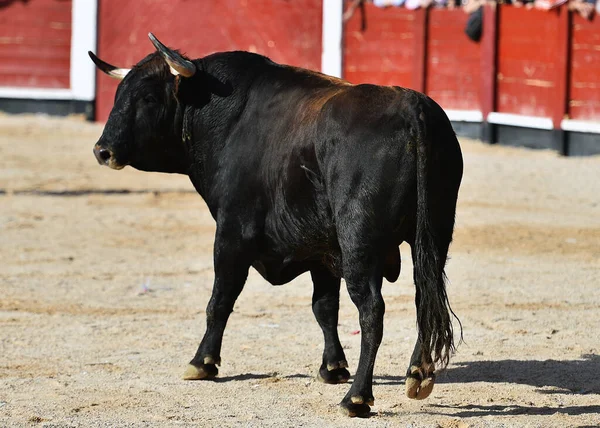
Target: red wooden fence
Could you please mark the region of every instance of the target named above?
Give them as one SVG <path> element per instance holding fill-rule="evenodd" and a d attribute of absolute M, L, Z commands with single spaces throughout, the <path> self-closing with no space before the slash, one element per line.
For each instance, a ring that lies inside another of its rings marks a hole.
<path fill-rule="evenodd" d="M 466 37 L 463 30 L 468 17 L 462 10 L 431 9 L 429 13 L 427 30 L 426 57 L 425 92 L 442 105 L 449 106 L 448 108 L 464 110 L 481 110 L 481 71 L 481 44 L 473 42 Z"/>
<path fill-rule="evenodd" d="M 140 0 L 128 2 L 120 0 L 99 0 L 98 54 L 103 60 L 124 67 L 129 67 L 154 50 L 146 35 L 151 31 L 166 45 L 180 49 L 194 59 L 216 51 L 247 50 L 264 54 L 276 61 L 319 70 L 321 61 L 322 5 L 321 0 L 294 0 L 283 3 L 279 0 L 267 0 L 255 2 L 250 0 L 191 1 L 183 0 L 172 0 L 168 2 L 158 2 L 150 0 Z M 96 119 L 102 121 L 106 120 L 112 106 L 117 82 L 103 75 L 97 75 Z"/>
<path fill-rule="evenodd" d="M 484 13 L 484 35 L 479 43 L 471 42 L 464 33 L 467 16 L 460 10 L 434 9 L 410 11 L 402 7 L 382 9 L 366 4 L 366 31 L 361 30 L 361 15 L 358 11 L 346 25 L 343 41 L 343 77 L 353 82 L 367 82 L 405 86 L 425 92 L 435 99 L 447 110 L 476 112 L 485 121 L 490 113 L 542 118 L 554 128 L 576 129 L 584 121 L 593 132 L 600 132 L 600 16 L 588 21 L 562 7 L 550 12 L 505 6 L 486 6 Z M 192 57 L 199 57 L 217 51 L 240 49 L 264 53 L 277 61 L 315 69 L 321 68 L 322 0 L 274 0 L 170 1 L 140 0 L 133 2 L 118 0 L 99 0 L 98 23 L 98 53 L 105 60 L 127 68 L 153 50 L 146 33 L 152 31 L 167 44 L 181 49 Z M 51 88 L 69 88 L 72 0 L 8 1 L 0 2 L 0 87 Z M 105 120 L 111 107 L 117 82 L 104 76 L 97 76 L 96 119 Z"/>
<path fill-rule="evenodd" d="M 423 54 L 422 48 L 423 40 L 416 39 L 416 34 L 423 30 L 422 23 L 417 18 L 419 11 L 414 12 L 403 8 L 392 8 L 382 9 L 366 4 L 366 11 L 367 26 L 366 31 L 361 31 L 361 18 L 358 11 L 346 25 L 344 37 L 343 55 L 344 69 L 343 67 L 344 78 L 352 82 L 366 82 L 413 87 L 419 80 L 416 64 L 417 60 L 423 61 L 424 57 L 419 58 L 416 51 L 420 48 Z"/>
<path fill-rule="evenodd" d="M 71 13 L 72 4 L 70 0 L 37 0 L 25 2 L 10 2 L 0 3 L 0 62 L 0 86 L 14 87 L 47 88 L 69 88 L 70 82 Z"/>
<path fill-rule="evenodd" d="M 571 28 L 571 47 L 569 67 L 570 78 L 568 84 L 569 98 L 568 114 L 572 119 L 600 121 L 600 18 L 596 17 L 594 21 L 590 22 L 579 16 L 573 16 Z"/>
<path fill-rule="evenodd" d="M 559 128 L 566 110 L 567 54 L 569 15 L 566 7 L 551 11 L 527 10 L 511 7 L 500 7 L 498 23 L 498 48 L 497 101 L 496 110 L 501 112 L 552 118 L 555 128 Z"/>
<path fill-rule="evenodd" d="M 344 43 L 344 77 L 354 83 L 363 82 L 404 86 L 423 91 L 439 102 L 447 110 L 479 110 L 484 120 L 491 111 L 551 119 L 554 129 L 559 129 L 564 118 L 594 121 L 600 121 L 600 18 L 589 21 L 568 12 L 566 6 L 551 11 L 529 10 L 506 5 L 495 7 L 487 5 L 484 11 L 484 33 L 481 41 L 477 43 L 468 39 L 464 32 L 467 16 L 462 10 L 435 9 L 411 11 L 401 8 L 380 9 L 367 3 L 366 8 L 366 31 L 360 30 L 361 15 L 358 10 L 346 25 Z"/>

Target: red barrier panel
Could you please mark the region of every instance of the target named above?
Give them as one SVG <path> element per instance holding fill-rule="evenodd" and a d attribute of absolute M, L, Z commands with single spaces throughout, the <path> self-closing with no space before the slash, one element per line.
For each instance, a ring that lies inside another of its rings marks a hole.
<path fill-rule="evenodd" d="M 469 15 L 460 10 L 430 9 L 428 21 L 426 79 L 425 92 L 444 108 L 448 109 L 481 110 L 480 96 L 481 82 L 481 44 L 472 41 L 463 33 Z"/>
<path fill-rule="evenodd" d="M 569 115 L 571 119 L 600 121 L 600 20 L 597 16 L 594 21 L 589 21 L 579 16 L 573 16 L 572 28 L 570 72 L 569 87 Z"/>
<path fill-rule="evenodd" d="M 394 7 L 382 9 L 369 4 L 365 4 L 366 31 L 361 31 L 361 13 L 358 9 L 345 26 L 343 46 L 343 77 L 353 83 L 372 83 L 386 85 L 397 85 L 417 89 L 424 82 L 416 76 L 418 67 L 425 60 L 422 45 L 423 41 L 417 37 L 418 33 L 422 34 L 425 30 L 425 24 L 424 19 L 423 10 L 415 11 Z"/>
<path fill-rule="evenodd" d="M 57 0 L 37 0 L 26 2 L 7 2 L 1 4 L 0 23 L 0 86 L 28 87 L 39 88 L 69 88 L 70 82 L 71 9 L 72 5 L 71 1 Z"/>
<path fill-rule="evenodd" d="M 140 0 L 128 2 L 120 0 L 99 0 L 98 54 L 102 59 L 123 67 L 129 67 L 154 50 L 146 34 L 151 31 L 166 45 L 179 49 L 194 59 L 217 51 L 248 50 L 267 55 L 275 61 L 319 70 L 321 58 L 322 10 L 321 0 L 295 0 L 291 1 L 269 0 L 258 1 L 240 0 L 200 1 L 174 0 L 158 2 L 151 0 Z M 105 121 L 112 107 L 117 82 L 100 74 L 97 80 L 97 93 L 96 120 Z"/>
<path fill-rule="evenodd" d="M 557 90 L 557 83 L 555 79 L 558 74 L 556 60 L 560 42 L 557 36 L 560 16 L 556 11 L 550 12 L 505 6 L 499 8 L 498 39 L 497 111 L 501 112 L 527 115 L 548 117 L 552 116 L 554 97 L 553 92 Z"/>
<path fill-rule="evenodd" d="M 387 85 L 398 85 L 425 92 L 447 109 L 480 110 L 481 75 L 480 70 L 481 45 L 468 39 L 464 32 L 468 15 L 461 10 L 432 9 L 428 10 L 412 10 L 392 7 L 382 9 L 369 4 L 365 5 L 365 17 L 366 29 L 362 29 L 362 14 L 358 9 L 345 26 L 343 50 L 344 58 L 343 78 L 355 83 L 366 82 Z"/>
<path fill-rule="evenodd" d="M 365 8 L 365 29 L 361 29 L 363 17 L 359 9 L 346 25 L 344 39 L 344 77 L 354 83 L 367 82 L 408 87 L 425 92 L 447 109 L 482 111 L 484 119 L 491 111 L 551 118 L 555 129 L 560 128 L 560 124 L 567 112 L 572 119 L 600 121 L 600 18 L 589 21 L 575 14 L 569 14 L 566 5 L 552 11 L 530 10 L 505 5 L 497 7 L 486 6 L 484 13 L 484 35 L 479 43 L 470 41 L 463 31 L 469 16 L 461 10 L 453 10 L 432 8 L 427 11 L 392 7 L 383 9 L 367 4 Z"/>

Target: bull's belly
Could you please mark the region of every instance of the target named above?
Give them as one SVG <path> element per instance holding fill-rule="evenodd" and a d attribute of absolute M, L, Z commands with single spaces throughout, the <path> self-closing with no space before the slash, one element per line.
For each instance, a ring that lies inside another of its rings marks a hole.
<path fill-rule="evenodd" d="M 270 259 L 268 260 L 263 259 L 257 260 L 251 265 L 261 274 L 261 276 L 266 280 L 273 285 L 282 285 L 289 282 L 301 274 L 310 270 L 311 264 L 312 263 L 304 261 L 300 262 L 296 261 L 285 262 L 284 260 L 276 260 Z"/>
<path fill-rule="evenodd" d="M 327 267 L 334 275 L 342 277 L 339 267 L 341 259 L 340 255 L 336 253 L 330 253 L 326 254 L 316 254 L 311 257 L 298 259 L 291 256 L 285 258 L 273 257 L 261 257 L 255 261 L 252 265 L 267 281 L 273 285 L 282 285 L 291 281 L 298 276 L 314 268 L 321 267 Z"/>
<path fill-rule="evenodd" d="M 297 261 L 297 260 L 266 258 L 256 260 L 252 265 L 261 275 L 263 278 L 273 285 L 282 285 L 291 281 L 303 273 L 317 267 L 326 267 L 334 276 L 343 277 L 340 264 L 341 257 L 337 254 L 323 256 L 318 259 Z M 394 282 L 398 279 L 401 268 L 401 261 L 399 247 L 392 247 L 385 255 L 383 266 L 383 276 L 390 282 Z"/>
<path fill-rule="evenodd" d="M 301 274 L 316 268 L 327 268 L 334 277 L 343 278 L 342 257 L 340 248 L 335 245 L 322 245 L 323 239 L 314 239 L 321 244 L 298 247 L 285 247 L 271 241 L 267 247 L 270 251 L 266 253 L 259 253 L 252 265 L 261 275 L 267 281 L 273 285 L 282 285 L 291 281 Z M 399 226 L 391 236 L 392 241 L 381 246 L 383 260 L 382 261 L 383 275 L 389 282 L 395 282 L 400 274 L 401 259 L 398 246 L 404 241 L 405 233 Z M 337 238 L 332 236 L 329 242 L 335 242 Z"/>

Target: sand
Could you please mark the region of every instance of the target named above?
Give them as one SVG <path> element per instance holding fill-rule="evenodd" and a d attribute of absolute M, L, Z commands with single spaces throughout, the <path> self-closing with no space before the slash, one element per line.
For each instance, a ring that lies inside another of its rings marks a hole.
<path fill-rule="evenodd" d="M 411 401 L 404 394 L 404 376 L 416 334 L 412 272 L 408 245 L 400 246 L 404 263 L 399 281 L 383 284 L 386 307 L 384 338 L 375 367 L 375 405 L 370 419 L 349 419 L 339 414 L 337 405 L 350 385 L 324 385 L 315 380 L 322 353 L 322 335 L 311 311 L 312 285 L 307 274 L 287 285 L 273 288 L 252 270 L 225 333 L 218 381 L 182 381 L 184 367 L 194 354 L 205 327 L 204 310 L 211 292 L 214 224 L 203 201 L 184 176 L 143 173 L 128 167 L 119 172 L 98 166 L 91 150 L 103 127 L 76 119 L 3 115 L 0 124 L 0 426 L 86 427 L 90 426 L 323 427 L 555 427 L 600 425 L 600 157 L 564 158 L 554 153 L 488 145 L 462 139 L 466 169 L 458 203 L 456 231 L 448 268 L 450 300 L 464 327 L 464 340 L 427 400 Z M 360 340 L 357 311 L 342 285 L 339 329 L 352 374 L 357 367 Z"/>

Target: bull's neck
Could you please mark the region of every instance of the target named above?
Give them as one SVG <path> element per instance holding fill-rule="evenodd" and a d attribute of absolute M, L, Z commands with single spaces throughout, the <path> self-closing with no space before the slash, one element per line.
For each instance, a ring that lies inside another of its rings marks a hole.
<path fill-rule="evenodd" d="M 227 141 L 245 107 L 253 81 L 270 62 L 266 57 L 245 52 L 226 52 L 208 56 L 197 62 L 204 74 L 201 85 L 194 88 L 194 99 L 187 103 L 182 103 L 179 115 L 182 144 L 187 144 L 191 158 L 192 164 L 188 175 L 197 190 L 208 203 L 207 197 L 220 163 L 219 155 Z M 208 102 L 195 105 L 192 103 L 205 98 Z"/>

